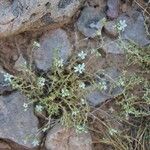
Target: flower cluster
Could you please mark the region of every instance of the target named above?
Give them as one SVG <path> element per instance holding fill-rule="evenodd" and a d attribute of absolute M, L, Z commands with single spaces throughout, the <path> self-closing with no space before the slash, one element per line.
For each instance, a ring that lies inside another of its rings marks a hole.
<path fill-rule="evenodd" d="M 127 26 L 126 21 L 124 20 L 120 20 L 116 26 L 119 31 L 124 31 Z"/>
<path fill-rule="evenodd" d="M 45 84 L 45 80 L 46 82 L 45 78 L 41 77 L 39 77 L 38 80 L 38 86 L 43 87 Z"/>
<path fill-rule="evenodd" d="M 66 97 L 70 95 L 69 90 L 65 88 L 64 87 L 61 91 L 61 93 L 62 97 Z"/>

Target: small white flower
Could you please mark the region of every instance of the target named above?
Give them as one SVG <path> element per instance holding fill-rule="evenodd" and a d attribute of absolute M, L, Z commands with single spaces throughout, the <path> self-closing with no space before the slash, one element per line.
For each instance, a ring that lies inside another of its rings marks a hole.
<path fill-rule="evenodd" d="M 77 125 L 76 128 L 76 132 L 78 133 L 82 133 L 83 132 L 87 133 L 86 126 L 84 125 Z"/>
<path fill-rule="evenodd" d="M 100 83 L 99 81 L 99 86 L 100 90 L 107 90 L 107 85 L 105 81 L 101 81 Z"/>
<path fill-rule="evenodd" d="M 87 55 L 88 54 L 82 51 L 78 54 L 78 57 L 82 59 L 83 61 Z"/>
<path fill-rule="evenodd" d="M 76 116 L 79 112 L 80 111 L 73 111 L 72 114 L 72 116 Z"/>
<path fill-rule="evenodd" d="M 74 72 L 79 72 L 81 75 L 85 69 L 85 64 L 83 63 L 81 64 L 77 65 L 79 66 L 74 67 Z"/>
<path fill-rule="evenodd" d="M 56 66 L 61 68 L 62 66 L 63 68 L 63 63 L 64 63 L 63 59 L 59 59 L 61 60 L 56 60 Z"/>
<path fill-rule="evenodd" d="M 36 105 L 36 108 L 35 108 L 37 112 L 42 112 L 43 108 L 41 105 Z"/>
<path fill-rule="evenodd" d="M 39 77 L 38 80 L 38 84 L 41 88 L 42 87 L 45 85 L 45 80 L 46 82 L 45 78 L 41 77 Z"/>
<path fill-rule="evenodd" d="M 124 31 L 127 26 L 126 21 L 127 20 L 120 20 L 118 24 L 117 25 L 117 29 L 120 31 Z"/>
<path fill-rule="evenodd" d="M 83 106 L 86 102 L 85 101 L 85 99 L 81 99 L 81 103 Z"/>
<path fill-rule="evenodd" d="M 112 135 L 113 135 L 119 132 L 115 129 L 111 128 L 109 130 L 109 134 Z"/>
<path fill-rule="evenodd" d="M 27 111 L 28 105 L 29 104 L 25 103 L 23 104 L 24 110 L 25 111 Z"/>
<path fill-rule="evenodd" d="M 38 47 L 39 49 L 40 45 L 37 41 L 34 41 L 33 45 L 34 47 Z"/>
<path fill-rule="evenodd" d="M 83 82 L 82 81 L 79 85 L 80 88 L 85 89 L 85 83 Z"/>
<path fill-rule="evenodd" d="M 69 90 L 64 88 L 61 90 L 61 93 L 62 97 L 65 97 L 70 95 Z"/>
<path fill-rule="evenodd" d="M 24 108 L 28 108 L 28 104 L 26 103 L 24 103 L 23 106 Z"/>
<path fill-rule="evenodd" d="M 4 75 L 4 81 L 6 82 L 10 82 L 11 83 L 13 75 L 11 75 L 7 73 L 5 74 Z"/>
<path fill-rule="evenodd" d="M 32 143 L 34 147 L 39 146 L 39 141 L 36 139 L 34 139 Z"/>

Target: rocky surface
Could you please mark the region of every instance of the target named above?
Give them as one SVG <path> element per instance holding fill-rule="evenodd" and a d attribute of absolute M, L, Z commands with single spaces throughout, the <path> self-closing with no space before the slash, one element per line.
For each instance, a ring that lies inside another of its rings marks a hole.
<path fill-rule="evenodd" d="M 116 19 L 118 17 L 120 8 L 120 0 L 107 0 L 107 13 L 106 11 L 108 18 L 112 19 Z"/>
<path fill-rule="evenodd" d="M 40 47 L 36 50 L 34 52 L 34 60 L 36 65 L 39 70 L 48 71 L 52 65 L 53 60 L 53 56 L 57 53 L 58 50 L 59 57 L 60 57 L 66 62 L 71 53 L 71 49 L 72 49 L 70 42 L 67 35 L 65 31 L 61 29 L 58 29 L 52 32 L 47 33 L 40 38 Z"/>
<path fill-rule="evenodd" d="M 7 73 L 1 68 L 3 67 L 0 67 L 0 95 L 3 95 L 4 94 L 12 91 L 12 89 L 8 82 L 5 81 L 5 77 L 3 76 Z"/>
<path fill-rule="evenodd" d="M 95 107 L 99 106 L 99 105 L 107 100 L 108 100 L 122 93 L 122 87 L 120 86 L 116 86 L 116 84 L 118 80 L 120 75 L 119 71 L 115 68 L 113 67 L 109 67 L 111 68 L 106 68 L 103 73 L 99 74 L 98 75 L 96 81 L 97 79 L 98 88 L 97 88 L 93 91 L 87 95 L 87 99 L 90 105 L 94 106 Z M 115 85 L 114 87 L 111 85 Z M 104 88 L 101 88 L 102 87 Z"/>
<path fill-rule="evenodd" d="M 72 129 L 66 129 L 62 127 L 59 125 L 58 125 L 51 129 L 47 135 L 45 145 L 47 150 L 77 150 L 92 150 L 92 142 L 91 138 L 90 133 L 86 133 L 78 134 Z"/>
<path fill-rule="evenodd" d="M 15 61 L 14 69 L 17 69 L 15 70 L 20 71 L 24 69 L 26 65 L 26 61 L 21 53 L 20 55 L 16 62 Z"/>
<path fill-rule="evenodd" d="M 117 41 L 116 39 L 114 40 L 111 39 L 106 37 L 104 40 L 104 42 L 102 48 L 106 53 L 107 54 L 114 54 L 112 55 L 124 54 L 124 52 L 123 47 L 122 49 L 120 43 L 117 38 Z"/>
<path fill-rule="evenodd" d="M 147 35 L 144 23 L 144 18 L 142 13 L 137 11 L 134 11 L 132 12 L 130 17 L 125 15 L 121 15 L 118 19 L 119 20 L 126 20 L 127 27 L 126 27 L 124 32 L 122 32 L 122 38 L 128 40 L 128 41 L 132 41 L 140 45 L 141 46 L 148 46 L 146 45 L 150 44 L 150 40 L 147 36 Z"/>
<path fill-rule="evenodd" d="M 78 20 L 77 23 L 78 30 L 87 37 L 91 37 L 93 38 L 98 35 L 97 34 L 99 31 L 101 34 L 101 31 L 104 25 L 103 22 L 105 18 L 105 14 L 100 10 L 98 8 L 90 7 L 86 7 L 81 13 L 81 15 Z"/>
<path fill-rule="evenodd" d="M 38 125 L 38 121 L 36 117 L 34 116 L 33 112 L 33 108 L 31 107 L 25 112 L 23 107 L 23 103 L 28 101 L 27 100 L 26 97 L 19 93 L 18 91 L 7 96 L 0 96 L 0 138 L 3 139 L 9 139 L 15 142 L 28 148 L 33 148 L 32 142 L 31 138 L 30 140 L 26 140 L 27 137 L 30 136 L 35 137 L 37 133 Z"/>
<path fill-rule="evenodd" d="M 16 0 L 10 1 L 6 0 L 8 1 L 1 1 L 0 6 L 0 37 L 4 37 L 21 32 L 28 30 L 33 30 L 49 25 L 50 25 L 53 29 L 56 24 L 60 26 L 69 21 L 74 14 L 78 9 L 80 5 L 83 0 L 44 0 L 40 1 L 36 0 Z"/>
<path fill-rule="evenodd" d="M 118 32 L 116 26 L 116 21 L 108 21 L 105 25 L 104 27 L 105 33 L 109 36 L 113 38 L 114 36 L 114 38 L 118 36 Z"/>

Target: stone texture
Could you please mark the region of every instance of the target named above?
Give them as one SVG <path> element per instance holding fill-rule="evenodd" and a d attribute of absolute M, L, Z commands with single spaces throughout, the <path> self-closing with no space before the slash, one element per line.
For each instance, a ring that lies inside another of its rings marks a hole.
<path fill-rule="evenodd" d="M 5 82 L 4 77 L 5 72 L 6 73 L 2 68 L 1 66 L 0 69 L 0 95 L 3 95 L 4 94 L 12 91 L 12 89 L 8 82 Z"/>
<path fill-rule="evenodd" d="M 78 20 L 77 23 L 78 30 L 87 37 L 89 37 L 94 38 L 97 34 L 98 30 L 100 33 L 104 25 L 102 22 L 104 18 L 105 20 L 105 14 L 101 11 L 98 9 L 91 7 L 86 7 L 81 13 L 81 15 Z"/>
<path fill-rule="evenodd" d="M 34 116 L 33 112 L 33 108 L 31 107 L 25 112 L 23 107 L 23 103 L 28 101 L 27 100 L 26 97 L 19 93 L 20 92 L 15 92 L 10 95 L 6 96 L 0 96 L 0 138 L 3 139 L 8 139 L 13 141 L 19 144 L 29 148 L 33 148 L 32 141 L 31 139 L 26 141 L 27 142 L 23 141 L 27 138 L 25 137 L 29 136 L 29 135 L 34 137 L 37 133 L 38 125 L 38 119 Z"/>
<path fill-rule="evenodd" d="M 92 150 L 92 140 L 90 134 L 91 133 L 86 133 L 78 134 L 72 129 L 66 129 L 60 126 L 61 125 L 57 125 L 52 129 L 51 129 L 47 135 L 45 143 L 45 146 L 47 150 L 77 150 Z"/>
<path fill-rule="evenodd" d="M 104 40 L 104 44 L 103 44 L 102 48 L 106 53 L 107 54 L 114 54 L 115 55 L 120 54 L 124 54 L 124 51 L 119 44 L 118 38 L 117 40 L 113 40 L 109 38 L 105 38 Z"/>
<path fill-rule="evenodd" d="M 111 86 L 116 84 L 114 83 L 118 82 L 117 81 L 119 77 L 120 73 L 116 68 L 112 67 L 108 68 L 107 68 L 102 72 L 104 73 L 98 74 L 98 77 L 96 77 L 96 81 L 98 85 L 99 81 L 101 84 L 101 81 L 105 82 L 106 86 L 106 89 L 101 89 L 101 90 L 97 88 L 90 93 L 86 96 L 87 98 L 87 100 L 91 106 L 98 107 L 99 105 L 107 100 L 108 100 L 122 93 L 122 89 L 123 90 L 121 86 Z"/>
<path fill-rule="evenodd" d="M 122 32 L 122 38 L 128 40 L 128 41 L 132 41 L 140 45 L 141 46 L 145 46 L 150 44 L 150 40 L 147 36 L 144 24 L 144 18 L 141 12 L 136 11 L 132 11 L 131 15 L 130 17 L 123 15 L 118 18 L 118 20 L 126 20 L 127 27 L 126 27 L 124 32 Z"/>
<path fill-rule="evenodd" d="M 12 150 L 12 149 L 7 143 L 0 140 L 0 150 Z"/>
<path fill-rule="evenodd" d="M 117 37 L 118 35 L 117 28 L 114 26 L 116 26 L 116 22 L 114 21 L 109 21 L 105 24 L 104 29 L 106 34 L 111 37 Z"/>
<path fill-rule="evenodd" d="M 34 56 L 34 60 L 36 65 L 38 69 L 45 71 L 48 71 L 52 65 L 54 53 L 54 51 L 58 50 L 59 52 L 59 56 L 66 62 L 71 53 L 71 45 L 67 35 L 65 31 L 61 29 L 58 29 L 52 32 L 47 33 L 40 38 L 40 43 L 41 47 L 36 50 L 35 49 Z"/>
<path fill-rule="evenodd" d="M 107 16 L 111 19 L 116 19 L 117 18 L 119 14 L 120 4 L 120 0 L 107 0 L 107 13 L 106 11 Z"/>
<path fill-rule="evenodd" d="M 20 71 L 25 68 L 26 62 L 26 61 L 22 55 L 21 53 L 20 55 L 16 62 L 15 61 L 14 69 L 17 69 L 15 70 Z"/>
<path fill-rule="evenodd" d="M 78 9 L 80 5 L 83 0 L 44 0 L 40 1 L 36 0 L 14 0 L 12 1 L 2 1 L 0 4 L 1 11 L 0 12 L 0 37 L 7 36 L 28 30 L 37 29 L 43 26 L 48 25 L 52 26 L 55 22 L 56 23 L 61 25 L 69 21 L 74 14 Z M 44 16 L 47 19 L 43 19 Z"/>

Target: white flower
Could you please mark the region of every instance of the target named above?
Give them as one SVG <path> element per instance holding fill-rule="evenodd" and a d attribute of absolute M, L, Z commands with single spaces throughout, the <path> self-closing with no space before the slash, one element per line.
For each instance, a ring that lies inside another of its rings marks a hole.
<path fill-rule="evenodd" d="M 117 29 L 120 31 L 124 31 L 125 27 L 127 27 L 126 20 L 120 20 L 118 24 L 117 25 Z"/>
<path fill-rule="evenodd" d="M 80 88 L 85 89 L 85 83 L 83 82 L 82 81 L 79 85 Z"/>
<path fill-rule="evenodd" d="M 43 108 L 41 105 L 36 105 L 36 108 L 35 108 L 37 112 L 42 112 Z"/>
<path fill-rule="evenodd" d="M 79 112 L 80 111 L 73 111 L 72 114 L 72 116 L 76 116 Z"/>
<path fill-rule="evenodd" d="M 34 41 L 33 45 L 34 47 L 38 47 L 39 49 L 40 45 L 37 41 Z"/>
<path fill-rule="evenodd" d="M 64 88 L 61 90 L 61 93 L 62 97 L 65 97 L 70 95 L 69 90 L 68 90 Z"/>
<path fill-rule="evenodd" d="M 25 111 L 27 111 L 28 105 L 29 104 L 25 103 L 23 104 L 24 110 Z"/>
<path fill-rule="evenodd" d="M 109 130 L 109 134 L 112 135 L 113 135 L 119 132 L 115 129 L 111 128 Z"/>
<path fill-rule="evenodd" d="M 81 99 L 81 104 L 84 105 L 85 103 L 85 99 Z"/>
<path fill-rule="evenodd" d="M 26 103 L 24 103 L 23 106 L 24 108 L 28 108 L 28 104 Z"/>
<path fill-rule="evenodd" d="M 45 85 L 45 80 L 46 82 L 45 78 L 41 77 L 39 77 L 38 80 L 38 84 L 41 88 L 42 87 Z"/>
<path fill-rule="evenodd" d="M 78 57 L 82 59 L 82 60 L 85 59 L 85 58 L 87 55 L 88 54 L 82 51 L 78 54 Z"/>
<path fill-rule="evenodd" d="M 87 133 L 86 126 L 84 125 L 77 125 L 76 128 L 76 132 L 78 133 L 82 133 L 83 132 Z"/>
<path fill-rule="evenodd" d="M 56 66 L 61 68 L 62 66 L 63 68 L 63 63 L 64 63 L 63 59 L 59 59 L 61 60 L 56 60 Z"/>
<path fill-rule="evenodd" d="M 6 82 L 10 82 L 11 83 L 13 75 L 11 75 L 7 73 L 5 74 L 4 75 L 4 81 Z"/>
<path fill-rule="evenodd" d="M 83 63 L 81 64 L 77 65 L 79 66 L 74 67 L 74 72 L 79 72 L 81 75 L 85 69 L 85 64 Z"/>
<path fill-rule="evenodd" d="M 39 146 L 39 141 L 36 139 L 34 139 L 32 143 L 34 147 Z"/>
<path fill-rule="evenodd" d="M 99 86 L 100 90 L 107 90 L 107 85 L 105 81 L 101 81 L 100 83 L 99 81 Z"/>

